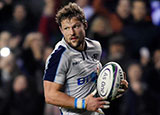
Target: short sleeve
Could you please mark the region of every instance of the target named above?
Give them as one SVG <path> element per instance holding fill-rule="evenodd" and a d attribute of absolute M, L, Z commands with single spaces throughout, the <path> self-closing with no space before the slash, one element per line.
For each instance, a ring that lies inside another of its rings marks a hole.
<path fill-rule="evenodd" d="M 66 55 L 65 57 L 65 52 L 66 48 L 62 46 L 59 46 L 58 48 L 54 50 L 48 58 L 46 62 L 46 65 L 44 75 L 44 80 L 49 80 L 47 81 L 55 82 L 60 84 L 64 84 L 66 77 L 67 70 L 68 66 L 68 59 Z"/>
<path fill-rule="evenodd" d="M 102 48 L 100 43 L 98 41 L 98 48 L 96 49 L 100 49 L 97 51 L 99 51 L 99 55 L 98 58 L 100 61 L 102 53 Z"/>
<path fill-rule="evenodd" d="M 102 53 L 102 49 L 101 45 L 98 41 L 94 41 L 95 48 L 98 54 L 97 56 L 96 56 L 99 61 L 101 58 Z"/>

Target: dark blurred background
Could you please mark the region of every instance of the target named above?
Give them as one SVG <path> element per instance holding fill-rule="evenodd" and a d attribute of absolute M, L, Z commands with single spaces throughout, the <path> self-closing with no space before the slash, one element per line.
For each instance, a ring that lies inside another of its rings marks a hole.
<path fill-rule="evenodd" d="M 47 58 L 52 51 L 56 43 L 61 40 L 62 36 L 55 21 L 55 16 L 58 9 L 70 2 L 76 2 L 84 10 L 86 18 L 88 22 L 88 28 L 86 32 L 86 36 L 92 39 L 98 40 L 101 43 L 103 51 L 101 61 L 103 65 L 109 61 L 115 61 L 120 64 L 127 75 L 127 79 L 129 82 L 129 88 L 125 94 L 120 98 L 113 101 L 112 100 L 110 109 L 103 111 L 108 115 L 160 115 L 160 89 L 159 85 L 160 81 L 160 0 L 0 0 L 0 115 L 60 115 L 59 111 L 57 107 L 51 105 L 45 104 L 44 99 L 42 79 L 45 66 L 45 62 Z"/>

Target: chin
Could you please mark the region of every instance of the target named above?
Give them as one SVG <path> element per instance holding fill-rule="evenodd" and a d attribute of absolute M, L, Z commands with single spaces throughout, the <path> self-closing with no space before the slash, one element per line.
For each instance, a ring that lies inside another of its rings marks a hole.
<path fill-rule="evenodd" d="M 70 45 L 74 48 L 77 48 L 79 46 L 77 45 L 72 45 L 74 44 Z"/>
<path fill-rule="evenodd" d="M 70 44 L 71 46 L 76 48 L 78 45 L 78 43 L 76 42 L 71 42 Z"/>

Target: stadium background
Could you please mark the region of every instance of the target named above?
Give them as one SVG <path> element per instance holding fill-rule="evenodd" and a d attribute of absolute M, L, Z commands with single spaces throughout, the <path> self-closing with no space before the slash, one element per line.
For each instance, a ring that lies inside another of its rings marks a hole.
<path fill-rule="evenodd" d="M 59 111 L 56 107 L 45 104 L 44 100 L 42 80 L 43 76 L 45 60 L 53 49 L 55 44 L 60 40 L 62 36 L 55 21 L 55 14 L 57 10 L 69 2 L 75 2 L 83 8 L 88 22 L 88 28 L 86 33 L 87 37 L 97 40 L 101 43 L 103 51 L 101 62 L 104 64 L 109 61 L 115 61 L 119 63 L 127 74 L 127 79 L 129 82 L 129 88 L 125 94 L 125 95 L 111 103 L 111 109 L 112 115 L 160 115 L 160 90 L 159 86 L 160 80 L 160 1 L 158 0 L 80 0 L 1 0 L 0 3 L 0 115 L 58 115 Z"/>

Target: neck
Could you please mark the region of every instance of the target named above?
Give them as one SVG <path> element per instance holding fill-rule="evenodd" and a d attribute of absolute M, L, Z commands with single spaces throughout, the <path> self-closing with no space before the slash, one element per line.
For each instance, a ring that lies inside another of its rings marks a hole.
<path fill-rule="evenodd" d="M 79 47 L 75 48 L 80 51 L 84 51 L 86 46 L 85 40 L 79 45 Z"/>

